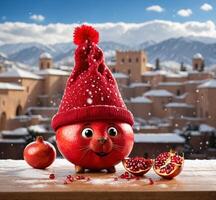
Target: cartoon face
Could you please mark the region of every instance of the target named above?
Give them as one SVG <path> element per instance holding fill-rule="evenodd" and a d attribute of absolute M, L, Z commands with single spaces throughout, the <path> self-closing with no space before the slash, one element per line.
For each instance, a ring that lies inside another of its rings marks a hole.
<path fill-rule="evenodd" d="M 64 157 L 76 165 L 91 169 L 101 169 L 113 166 L 115 165 L 125 158 L 131 152 L 133 145 L 134 141 L 134 137 L 132 128 L 128 123 L 115 122 L 95 121 L 97 122 L 81 123 L 75 124 L 62 127 L 57 130 L 56 138 L 58 147 Z"/>

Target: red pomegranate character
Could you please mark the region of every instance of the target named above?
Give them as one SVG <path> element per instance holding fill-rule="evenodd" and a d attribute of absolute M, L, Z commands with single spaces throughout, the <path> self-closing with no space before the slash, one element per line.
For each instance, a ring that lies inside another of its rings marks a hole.
<path fill-rule="evenodd" d="M 56 138 L 58 147 L 63 156 L 75 165 L 76 172 L 83 172 L 87 169 L 94 170 L 98 170 L 105 169 L 109 172 L 115 172 L 115 165 L 128 156 L 132 149 L 134 141 L 132 126 L 133 124 L 133 117 L 130 111 L 128 111 L 119 92 L 116 82 L 107 66 L 105 64 L 102 50 L 97 45 L 99 38 L 99 34 L 93 27 L 85 25 L 76 28 L 74 34 L 74 43 L 78 46 L 75 52 L 75 66 L 67 82 L 63 97 L 60 104 L 58 112 L 52 119 L 52 126 L 56 133 Z"/>

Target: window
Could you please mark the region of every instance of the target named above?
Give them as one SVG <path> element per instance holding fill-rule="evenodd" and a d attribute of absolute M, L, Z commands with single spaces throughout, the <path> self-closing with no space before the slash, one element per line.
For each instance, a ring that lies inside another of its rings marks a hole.
<path fill-rule="evenodd" d="M 136 58 L 136 62 L 138 63 L 139 62 L 139 58 Z"/>
<path fill-rule="evenodd" d="M 178 96 L 180 96 L 181 92 L 179 89 L 177 89 L 176 94 Z"/>
<path fill-rule="evenodd" d="M 43 63 L 42 61 L 40 66 L 42 70 L 44 66 L 43 67 Z"/>
<path fill-rule="evenodd" d="M 201 107 L 200 110 L 200 117 L 203 117 L 203 111 Z"/>
<path fill-rule="evenodd" d="M 0 130 L 4 130 L 6 127 L 6 123 L 7 117 L 5 112 L 2 112 L 0 115 Z"/>
<path fill-rule="evenodd" d="M 112 68 L 112 73 L 116 73 L 116 69 L 114 68 Z"/>
<path fill-rule="evenodd" d="M 129 68 L 128 70 L 128 74 L 130 75 L 131 74 L 131 70 Z"/>
<path fill-rule="evenodd" d="M 22 114 L 22 109 L 21 105 L 18 105 L 16 109 L 16 116 L 18 116 Z"/>
<path fill-rule="evenodd" d="M 47 66 L 47 68 L 50 68 L 50 63 L 48 61 Z"/>
<path fill-rule="evenodd" d="M 132 61 L 131 57 L 130 59 L 129 57 L 128 62 L 131 63 Z"/>
<path fill-rule="evenodd" d="M 123 64 L 125 62 L 124 58 L 122 58 L 121 61 Z"/>

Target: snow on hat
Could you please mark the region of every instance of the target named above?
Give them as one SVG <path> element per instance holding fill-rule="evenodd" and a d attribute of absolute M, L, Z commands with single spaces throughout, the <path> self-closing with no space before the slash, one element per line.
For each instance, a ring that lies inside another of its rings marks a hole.
<path fill-rule="evenodd" d="M 126 107 L 120 93 L 116 82 L 111 72 L 104 62 L 103 52 L 97 45 L 99 38 L 99 34 L 92 26 L 83 25 L 76 28 L 74 32 L 74 43 L 78 46 L 75 52 L 75 66 L 67 82 L 63 97 L 60 104 L 58 112 L 54 116 L 52 120 L 52 126 L 54 131 L 63 126 L 83 122 L 87 122 L 99 120 L 109 120 L 129 123 L 127 124 L 133 125 L 133 116 L 129 110 Z"/>

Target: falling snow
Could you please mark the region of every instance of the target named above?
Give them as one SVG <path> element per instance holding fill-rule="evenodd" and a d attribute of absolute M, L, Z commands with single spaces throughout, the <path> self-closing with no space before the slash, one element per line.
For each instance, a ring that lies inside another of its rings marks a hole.
<path fill-rule="evenodd" d="M 94 101 L 90 98 L 88 98 L 87 101 L 88 104 L 92 104 L 93 102 Z"/>

